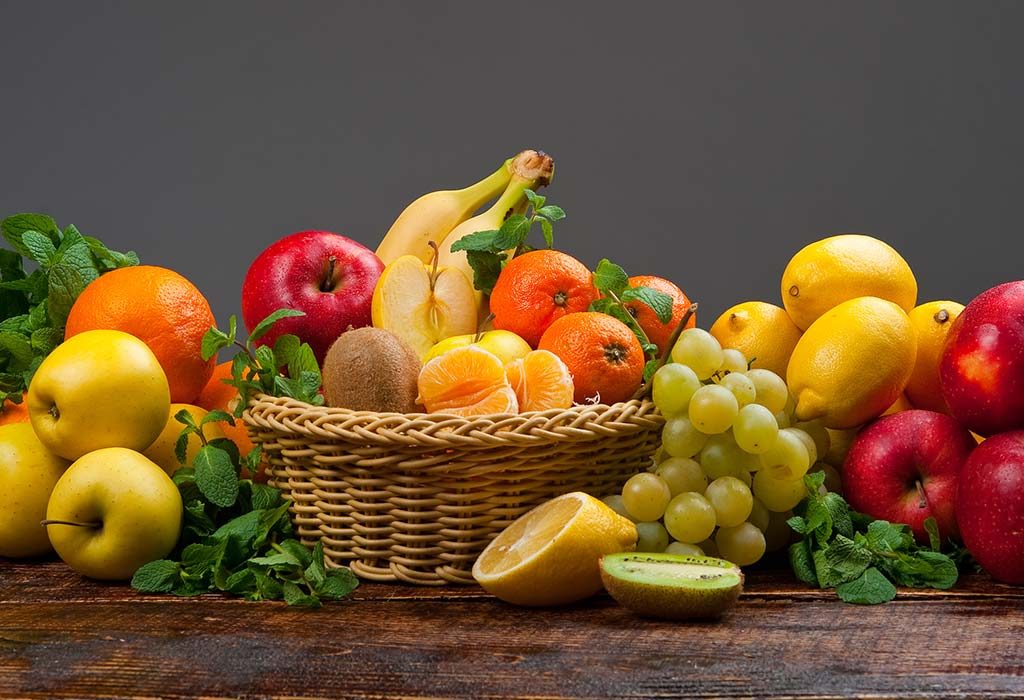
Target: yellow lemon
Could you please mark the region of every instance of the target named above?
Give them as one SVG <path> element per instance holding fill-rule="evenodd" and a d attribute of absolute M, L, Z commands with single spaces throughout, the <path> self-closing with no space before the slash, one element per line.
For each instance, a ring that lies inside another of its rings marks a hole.
<path fill-rule="evenodd" d="M 207 414 L 207 411 L 197 406 L 179 403 L 175 403 L 170 406 L 169 418 L 163 430 L 156 439 L 142 454 L 159 466 L 170 475 L 183 466 L 178 460 L 175 451 L 176 443 L 185 426 L 174 417 L 179 411 L 186 410 L 198 425 Z M 198 437 L 192 433 L 187 442 L 185 466 L 192 466 L 195 458 L 202 445 Z M 203 432 L 208 442 L 225 436 L 220 423 L 213 423 L 203 425 Z M 241 424 L 241 419 L 236 419 L 236 424 Z"/>
<path fill-rule="evenodd" d="M 542 606 L 566 604 L 584 599 L 602 590 L 599 562 L 602 555 L 634 550 L 638 536 L 636 526 L 596 498 L 581 492 L 572 492 L 547 502 L 523 515 L 493 540 L 480 556 L 473 568 L 474 579 L 488 592 L 509 603 L 531 606 Z"/>
<path fill-rule="evenodd" d="M 842 303 L 828 311 L 808 328 L 794 350 L 787 371 L 787 379 L 790 391 L 796 399 L 796 417 L 801 421 L 820 419 L 827 428 L 848 430 L 880 415 L 897 400 L 910 378 L 916 355 L 916 341 L 910 320 L 901 308 L 892 302 L 874 297 L 860 297 Z"/>
<path fill-rule="evenodd" d="M 964 309 L 964 305 L 951 301 L 934 301 L 917 306 L 908 314 L 915 331 L 917 342 L 917 354 L 913 372 L 906 388 L 906 394 L 914 406 L 924 409 L 946 413 L 948 410 L 939 386 L 939 366 L 948 333 L 954 321 Z"/>
<path fill-rule="evenodd" d="M 734 306 L 723 313 L 710 328 L 710 332 L 724 348 L 738 349 L 748 358 L 753 360 L 752 367 L 767 369 L 781 376 L 785 376 L 790 356 L 802 333 L 783 308 L 762 301 L 748 301 Z"/>
<path fill-rule="evenodd" d="M 897 413 L 913 409 L 914 407 L 908 398 L 905 392 L 900 394 L 894 403 L 881 414 L 884 416 L 891 415 Z"/>
<path fill-rule="evenodd" d="M 804 330 L 827 311 L 843 302 L 857 297 L 872 296 L 891 301 L 908 313 L 915 306 L 917 295 L 917 284 L 913 273 L 906 261 L 892 247 L 873 237 L 857 234 L 844 234 L 823 239 L 804 247 L 789 262 L 782 276 L 781 289 L 784 306 L 795 324 Z"/>
<path fill-rule="evenodd" d="M 506 330 L 491 330 L 480 334 L 467 334 L 453 336 L 440 341 L 431 348 L 423 358 L 424 364 L 434 358 L 456 348 L 471 345 L 477 345 L 499 357 L 504 365 L 525 357 L 533 349 L 526 341 L 516 334 Z"/>

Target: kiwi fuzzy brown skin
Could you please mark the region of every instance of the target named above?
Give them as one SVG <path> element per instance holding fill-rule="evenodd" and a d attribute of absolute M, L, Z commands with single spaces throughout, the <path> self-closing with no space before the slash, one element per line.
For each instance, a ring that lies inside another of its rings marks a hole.
<path fill-rule="evenodd" d="M 329 348 L 323 362 L 322 373 L 324 398 L 327 405 L 359 411 L 410 413 L 423 411 L 416 403 L 418 377 L 421 365 L 418 356 L 410 347 L 395 335 L 383 329 L 366 327 L 345 331 Z"/>
<path fill-rule="evenodd" d="M 719 588 L 687 588 L 681 585 L 668 585 L 629 580 L 611 573 L 606 566 L 606 560 L 624 555 L 610 555 L 602 558 L 600 568 L 602 581 L 609 595 L 621 605 L 642 616 L 669 620 L 714 619 L 720 617 L 724 612 L 735 605 L 742 591 L 744 577 L 738 566 L 732 569 L 739 577 L 736 585 Z M 692 560 L 696 563 L 705 558 L 674 555 L 649 555 L 632 553 L 627 556 L 632 561 L 665 561 L 666 557 Z"/>

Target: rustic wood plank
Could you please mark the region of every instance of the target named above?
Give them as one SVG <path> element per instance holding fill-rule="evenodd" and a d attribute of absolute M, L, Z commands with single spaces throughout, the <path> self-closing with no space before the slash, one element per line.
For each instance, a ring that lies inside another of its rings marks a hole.
<path fill-rule="evenodd" d="M 957 695 L 1024 698 L 1024 656 L 1019 651 L 1024 632 L 1024 598 L 1020 589 L 996 586 L 977 576 L 954 594 L 911 594 L 883 607 L 846 606 L 794 584 L 778 570 L 751 575 L 748 591 L 736 609 L 719 623 L 669 623 L 637 618 L 605 598 L 558 610 L 534 611 L 503 605 L 474 588 L 425 589 L 365 584 L 355 599 L 312 613 L 273 603 L 250 604 L 216 596 L 188 599 L 137 595 L 125 587 L 83 581 L 58 563 L 0 564 L 0 695 L 19 697 L 230 696 L 249 694 L 306 697 L 503 697 L 519 695 L 558 697 L 842 696 L 852 694 L 908 697 Z"/>

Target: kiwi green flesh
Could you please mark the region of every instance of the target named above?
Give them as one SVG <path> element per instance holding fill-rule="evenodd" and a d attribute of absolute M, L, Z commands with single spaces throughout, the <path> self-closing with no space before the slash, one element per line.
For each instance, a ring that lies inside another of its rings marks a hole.
<path fill-rule="evenodd" d="M 727 561 L 709 557 L 697 557 L 684 555 L 623 553 L 605 556 L 601 562 L 601 575 L 606 589 L 617 602 L 641 615 L 671 619 L 695 619 L 716 617 L 735 604 L 742 589 L 743 576 L 739 568 Z"/>

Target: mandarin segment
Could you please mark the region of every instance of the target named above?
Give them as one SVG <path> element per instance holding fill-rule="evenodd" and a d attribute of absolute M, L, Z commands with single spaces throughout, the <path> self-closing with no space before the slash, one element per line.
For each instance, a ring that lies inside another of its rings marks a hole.
<path fill-rule="evenodd" d="M 544 333 L 539 344 L 539 349 L 551 351 L 561 359 L 569 369 L 574 385 L 574 399 L 576 403 L 599 401 L 608 404 L 627 400 L 635 392 L 642 382 L 645 357 L 639 342 L 631 330 L 622 322 L 608 315 L 596 312 L 580 312 L 559 318 Z"/>
<path fill-rule="evenodd" d="M 491 294 L 489 302 L 495 328 L 511 331 L 526 340 L 532 347 L 536 347 L 542 335 L 553 322 L 571 313 L 585 311 L 599 296 L 589 269 L 578 260 L 560 251 L 540 249 L 515 257 L 503 269 Z"/>
<path fill-rule="evenodd" d="M 452 350 L 428 362 L 421 370 L 418 380 L 419 395 L 417 399 L 428 411 L 463 416 L 518 413 L 518 400 L 506 376 L 504 367 L 497 356 L 475 345 L 471 345 Z"/>
<path fill-rule="evenodd" d="M 189 280 L 169 269 L 153 266 L 135 266 L 111 270 L 88 285 L 73 305 L 66 323 L 65 340 L 88 330 L 119 330 L 137 337 L 149 346 L 167 376 L 172 402 L 192 403 L 210 380 L 215 363 L 214 358 L 203 360 L 201 353 L 202 337 L 216 323 L 209 304 L 202 294 Z"/>
<path fill-rule="evenodd" d="M 564 409 L 573 406 L 574 386 L 571 374 L 567 366 L 557 355 L 546 350 L 537 350 L 529 353 L 524 357 L 508 364 L 505 369 L 509 381 L 517 397 L 520 411 L 542 411 L 552 409 Z"/>

